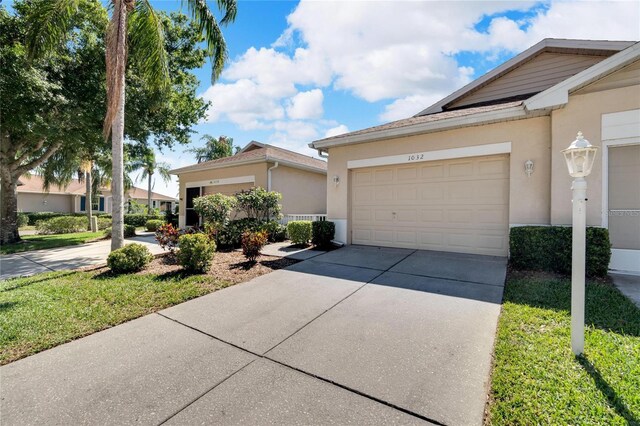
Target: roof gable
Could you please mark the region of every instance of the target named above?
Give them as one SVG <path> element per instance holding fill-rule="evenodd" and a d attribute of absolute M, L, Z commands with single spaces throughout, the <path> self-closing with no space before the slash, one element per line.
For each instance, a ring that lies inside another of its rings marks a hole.
<path fill-rule="evenodd" d="M 607 41 L 584 40 L 545 39 L 433 105 L 415 115 L 421 116 L 458 108 L 484 105 L 511 100 L 525 99 L 543 91 L 634 44 L 630 41 Z"/>

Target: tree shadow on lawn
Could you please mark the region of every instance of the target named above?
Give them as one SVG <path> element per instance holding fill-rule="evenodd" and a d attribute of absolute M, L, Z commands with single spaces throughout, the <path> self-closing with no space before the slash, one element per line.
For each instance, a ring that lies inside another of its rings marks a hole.
<path fill-rule="evenodd" d="M 586 288 L 585 305 L 585 323 L 597 328 L 623 335 L 640 336 L 640 309 L 621 293 L 611 284 L 602 280 L 588 280 Z M 539 308 L 570 312 L 571 298 L 571 278 L 550 274 L 525 272 L 511 273 L 506 285 L 503 301 Z"/>
<path fill-rule="evenodd" d="M 621 397 L 617 393 L 602 376 L 596 366 L 585 356 L 576 356 L 575 359 L 591 377 L 599 391 L 605 396 L 609 405 L 622 417 L 631 425 L 640 425 L 640 419 L 636 418 L 632 412 L 628 408 Z"/>
<path fill-rule="evenodd" d="M 33 277 L 17 277 L 11 278 L 1 283 L 0 288 L 0 292 L 7 292 L 42 282 L 49 281 L 66 276 L 73 274 L 76 271 L 68 271 L 54 277 L 48 275 L 51 272 L 44 272 Z M 44 277 L 39 276 L 43 274 L 47 274 L 48 276 Z M 10 284 L 15 283 L 14 286 Z M 8 285 L 5 288 L 4 285 Z"/>

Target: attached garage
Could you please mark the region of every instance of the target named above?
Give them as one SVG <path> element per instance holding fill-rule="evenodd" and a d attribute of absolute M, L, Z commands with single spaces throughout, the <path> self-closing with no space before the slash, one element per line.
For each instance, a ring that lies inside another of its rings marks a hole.
<path fill-rule="evenodd" d="M 352 244 L 358 244 L 506 256 L 508 252 L 509 206 L 509 155 L 494 155 L 493 156 L 471 157 L 450 160 L 417 162 L 408 164 L 352 169 L 351 174 L 351 222 Z"/>

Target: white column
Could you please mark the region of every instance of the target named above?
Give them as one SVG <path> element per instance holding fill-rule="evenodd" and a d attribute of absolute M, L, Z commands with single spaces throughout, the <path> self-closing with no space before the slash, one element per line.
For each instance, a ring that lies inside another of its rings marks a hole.
<path fill-rule="evenodd" d="M 571 336 L 572 350 L 575 355 L 581 355 L 584 350 L 585 297 L 585 278 L 586 234 L 586 196 L 587 184 L 584 178 L 575 178 L 572 186 L 573 204 L 572 252 L 571 326 Z"/>

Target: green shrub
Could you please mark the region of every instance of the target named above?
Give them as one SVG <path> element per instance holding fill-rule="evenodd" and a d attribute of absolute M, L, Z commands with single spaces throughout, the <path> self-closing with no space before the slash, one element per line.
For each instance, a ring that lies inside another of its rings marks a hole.
<path fill-rule="evenodd" d="M 128 238 L 136 236 L 136 227 L 132 225 L 129 225 L 125 224 L 124 227 L 124 238 Z M 110 238 L 111 237 L 112 229 L 113 228 L 109 227 L 105 229 L 105 236 Z"/>
<path fill-rule="evenodd" d="M 154 232 L 164 224 L 164 221 L 156 219 L 151 219 L 153 220 L 149 220 L 145 223 L 145 227 L 147 231 Z"/>
<path fill-rule="evenodd" d="M 148 220 L 163 220 L 163 216 L 159 215 L 133 214 L 124 214 L 124 224 L 131 225 L 135 227 L 144 227 Z"/>
<path fill-rule="evenodd" d="M 267 242 L 267 233 L 263 231 L 255 232 L 245 231 L 242 235 L 242 250 L 245 257 L 251 262 L 255 262 L 256 258 L 260 255 L 260 251 L 264 246 Z"/>
<path fill-rule="evenodd" d="M 524 226 L 511 228 L 510 233 L 510 262 L 513 267 L 519 269 L 543 270 L 567 274 L 571 274 L 572 252 L 572 228 L 556 226 Z M 589 227 L 586 230 L 586 274 L 590 276 L 606 276 L 611 255 L 611 246 L 607 228 Z"/>
<path fill-rule="evenodd" d="M 25 213 L 21 213 L 20 211 L 17 215 L 17 224 L 19 228 L 21 227 L 28 226 L 29 222 L 29 216 Z"/>
<path fill-rule="evenodd" d="M 105 217 L 101 216 L 97 218 L 98 226 L 98 230 L 104 230 L 108 228 L 112 225 L 112 221 L 111 217 Z"/>
<path fill-rule="evenodd" d="M 178 262 L 186 270 L 190 272 L 205 273 L 209 270 L 216 248 L 216 244 L 203 234 L 186 234 L 179 237 L 178 242 L 179 250 L 177 254 Z"/>
<path fill-rule="evenodd" d="M 312 224 L 312 245 L 319 247 L 326 248 L 331 246 L 331 242 L 334 238 L 335 234 L 335 223 L 328 221 L 313 221 Z"/>
<path fill-rule="evenodd" d="M 178 206 L 175 206 L 174 211 L 169 210 L 165 211 L 164 216 L 165 214 L 164 218 L 165 222 L 171 224 L 175 227 L 179 227 L 179 219 Z"/>
<path fill-rule="evenodd" d="M 261 231 L 263 223 L 256 219 L 248 218 L 242 218 L 244 219 L 233 220 L 229 222 L 215 232 L 215 239 L 218 247 L 225 248 L 237 248 L 241 246 L 242 234 L 246 231 Z"/>
<path fill-rule="evenodd" d="M 294 244 L 307 244 L 312 236 L 312 221 L 292 221 L 287 224 L 287 232 L 289 237 Z"/>
<path fill-rule="evenodd" d="M 59 217 L 54 217 L 48 220 L 40 220 L 36 222 L 36 229 L 39 234 L 61 234 L 78 232 L 87 231 L 88 227 L 88 221 L 86 217 L 61 216 Z"/>
<path fill-rule="evenodd" d="M 278 222 L 276 221 L 271 221 L 263 224 L 261 229 L 268 234 L 268 241 L 273 242 L 283 242 L 286 238 L 286 227 Z"/>
<path fill-rule="evenodd" d="M 28 225 L 32 225 L 32 226 L 36 225 L 36 222 L 42 220 L 47 220 L 58 217 L 66 217 L 70 216 L 77 217 L 86 217 L 86 214 L 82 213 L 72 213 L 50 212 L 25 212 L 29 219 Z"/>
<path fill-rule="evenodd" d="M 235 207 L 237 202 L 235 197 L 217 193 L 215 194 L 207 195 L 193 199 L 193 209 L 207 222 L 219 225 L 223 225 L 228 222 L 230 214 Z"/>
<path fill-rule="evenodd" d="M 147 247 L 141 244 L 133 243 L 113 251 L 108 255 L 107 262 L 108 267 L 116 274 L 140 271 L 149 263 L 153 260 L 153 256 Z"/>
<path fill-rule="evenodd" d="M 280 202 L 282 198 L 281 194 L 275 191 L 267 191 L 260 187 L 255 187 L 248 190 L 244 190 L 236 194 L 237 206 L 238 210 L 245 213 L 248 218 L 256 219 L 260 221 L 267 221 L 280 218 L 281 208 Z"/>

